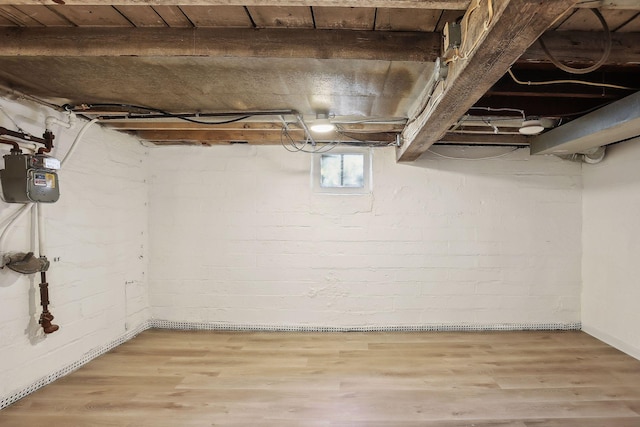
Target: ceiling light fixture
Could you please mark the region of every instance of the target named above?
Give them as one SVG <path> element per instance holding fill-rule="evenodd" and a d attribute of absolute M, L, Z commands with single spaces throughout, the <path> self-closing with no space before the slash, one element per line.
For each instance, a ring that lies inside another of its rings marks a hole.
<path fill-rule="evenodd" d="M 310 126 L 310 130 L 314 132 L 321 133 L 326 133 L 335 130 L 335 125 L 331 123 L 328 117 L 328 114 L 324 113 L 316 113 L 316 119 Z"/>
<path fill-rule="evenodd" d="M 545 129 L 540 120 L 525 120 L 522 125 L 519 129 L 519 133 L 526 135 L 536 135 L 541 133 Z"/>

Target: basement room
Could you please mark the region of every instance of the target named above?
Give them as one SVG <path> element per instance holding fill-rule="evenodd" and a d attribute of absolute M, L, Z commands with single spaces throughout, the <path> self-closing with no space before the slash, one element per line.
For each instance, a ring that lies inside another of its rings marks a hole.
<path fill-rule="evenodd" d="M 416 427 L 640 427 L 640 0 L 0 0 L 0 425 L 4 427 L 67 426 L 134 427 L 229 426 Z"/>

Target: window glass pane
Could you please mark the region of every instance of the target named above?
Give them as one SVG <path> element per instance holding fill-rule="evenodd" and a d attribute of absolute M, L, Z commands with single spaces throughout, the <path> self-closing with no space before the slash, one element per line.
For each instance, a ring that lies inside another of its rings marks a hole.
<path fill-rule="evenodd" d="M 364 155 L 360 154 L 322 154 L 320 161 L 320 186 L 323 188 L 338 188 L 342 187 L 359 188 L 364 188 Z"/>
<path fill-rule="evenodd" d="M 353 187 L 362 188 L 364 185 L 364 156 L 360 154 L 347 154 L 343 156 L 343 176 L 342 187 Z"/>
<path fill-rule="evenodd" d="M 321 156 L 321 172 L 320 170 L 321 182 L 320 184 L 323 188 L 340 187 L 341 179 L 341 155 L 325 155 L 327 154 Z"/>

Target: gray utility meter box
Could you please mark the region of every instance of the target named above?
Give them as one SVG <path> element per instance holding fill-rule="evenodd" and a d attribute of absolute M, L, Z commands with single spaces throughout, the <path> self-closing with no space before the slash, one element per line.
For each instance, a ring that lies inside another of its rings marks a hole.
<path fill-rule="evenodd" d="M 5 201 L 11 203 L 28 203 L 32 202 L 51 203 L 56 202 L 59 198 L 59 185 L 56 170 L 60 168 L 60 163 L 57 159 L 41 154 L 34 155 L 18 153 L 13 153 L 4 156 L 5 169 L 0 171 L 0 178 Z"/>

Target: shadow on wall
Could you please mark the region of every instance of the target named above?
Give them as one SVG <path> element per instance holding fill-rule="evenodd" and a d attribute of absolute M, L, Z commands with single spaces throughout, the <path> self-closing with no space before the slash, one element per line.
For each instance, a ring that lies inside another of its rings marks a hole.
<path fill-rule="evenodd" d="M 553 155 L 530 155 L 529 149 L 525 147 L 483 147 L 461 146 L 433 146 L 419 158 L 413 162 L 401 164 L 419 168 L 463 174 L 467 176 L 492 176 L 497 177 L 504 175 L 506 180 L 515 177 L 521 181 L 529 177 L 563 175 L 581 175 L 581 163 L 565 160 Z"/>
<path fill-rule="evenodd" d="M 29 295 L 28 299 L 29 303 L 29 321 L 25 330 L 25 332 L 31 344 L 35 345 L 41 342 L 45 339 L 45 335 L 39 321 L 40 317 L 38 311 L 37 296 L 39 292 L 36 287 L 36 276 L 32 274 L 29 278 Z"/>

